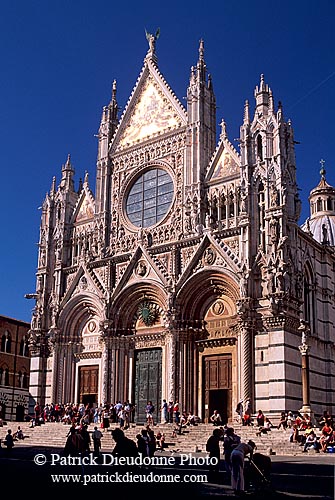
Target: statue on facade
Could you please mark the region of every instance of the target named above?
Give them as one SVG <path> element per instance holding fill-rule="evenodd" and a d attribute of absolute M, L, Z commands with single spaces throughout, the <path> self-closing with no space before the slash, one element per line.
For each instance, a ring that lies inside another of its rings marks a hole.
<path fill-rule="evenodd" d="M 146 38 L 149 44 L 149 48 L 150 52 L 155 53 L 155 47 L 156 41 L 159 37 L 160 33 L 160 28 L 158 28 L 155 34 L 148 33 L 146 29 L 145 31 L 146 35 Z"/>
<path fill-rule="evenodd" d="M 277 206 L 278 204 L 278 192 L 275 186 L 272 183 L 270 190 L 270 207 L 273 208 Z"/>

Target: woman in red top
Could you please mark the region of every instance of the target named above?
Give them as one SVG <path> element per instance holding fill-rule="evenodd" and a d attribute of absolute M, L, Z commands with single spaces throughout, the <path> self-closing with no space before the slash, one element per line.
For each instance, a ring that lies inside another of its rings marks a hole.
<path fill-rule="evenodd" d="M 325 424 L 321 431 L 321 435 L 320 440 L 321 448 L 323 452 L 326 452 L 327 448 L 327 446 L 332 436 L 333 432 L 333 431 L 332 427 L 327 424 Z"/>

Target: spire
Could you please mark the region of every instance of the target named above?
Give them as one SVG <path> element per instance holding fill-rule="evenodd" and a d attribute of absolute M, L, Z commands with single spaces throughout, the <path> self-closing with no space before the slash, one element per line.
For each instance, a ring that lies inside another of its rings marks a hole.
<path fill-rule="evenodd" d="M 273 114 L 274 108 L 274 101 L 272 91 L 269 87 L 269 111 L 272 115 Z"/>
<path fill-rule="evenodd" d="M 66 188 L 73 191 L 74 189 L 73 177 L 75 172 L 74 171 L 71 161 L 71 156 L 72 155 L 68 154 L 66 163 L 62 166 L 62 178 L 60 183 L 60 187 L 62 188 Z"/>
<path fill-rule="evenodd" d="M 283 120 L 283 108 L 281 100 L 280 102 L 279 100 L 278 104 L 277 119 L 278 123 L 282 122 Z"/>
<path fill-rule="evenodd" d="M 325 168 L 324 167 L 325 161 L 322 159 L 320 160 L 321 168 L 320 170 L 321 180 L 325 180 L 326 172 Z"/>
<path fill-rule="evenodd" d="M 204 43 L 203 39 L 201 39 L 199 45 L 199 64 L 200 62 L 204 63 Z"/>
<path fill-rule="evenodd" d="M 88 178 L 89 176 L 88 171 L 85 171 L 84 184 L 85 185 L 87 186 L 88 184 Z"/>
<path fill-rule="evenodd" d="M 247 99 L 245 102 L 244 109 L 244 113 L 243 124 L 246 125 L 250 123 L 249 105 L 249 101 Z"/>
<path fill-rule="evenodd" d="M 201 39 L 199 43 L 199 57 L 197 65 L 197 74 L 198 82 L 201 83 L 205 83 L 206 81 L 206 66 L 204 58 L 204 41 Z"/>
<path fill-rule="evenodd" d="M 116 101 L 116 92 L 117 88 L 116 81 L 114 78 L 112 88 L 112 99 L 111 103 L 112 102 Z"/>
<path fill-rule="evenodd" d="M 81 193 L 83 186 L 82 178 L 79 179 L 78 194 L 79 194 Z"/>
<path fill-rule="evenodd" d="M 109 105 L 110 115 L 110 119 L 112 126 L 112 134 L 113 134 L 117 126 L 118 122 L 118 106 L 116 98 L 117 88 L 117 83 L 115 79 L 113 80 L 112 89 L 112 95 L 111 100 Z"/>
<path fill-rule="evenodd" d="M 260 77 L 260 83 L 259 87 L 256 86 L 254 94 L 256 101 L 256 113 L 260 116 L 265 116 L 268 114 L 269 100 L 269 95 L 270 91 L 269 86 L 265 83 L 263 74 L 261 74 Z"/>
<path fill-rule="evenodd" d="M 50 190 L 50 195 L 55 194 L 56 190 L 56 178 L 57 177 L 53 176 L 52 182 Z"/>

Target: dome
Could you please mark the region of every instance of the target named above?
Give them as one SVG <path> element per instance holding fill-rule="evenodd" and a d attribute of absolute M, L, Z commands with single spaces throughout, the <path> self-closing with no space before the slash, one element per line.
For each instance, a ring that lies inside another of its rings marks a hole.
<path fill-rule="evenodd" d="M 319 242 L 325 245 L 335 246 L 335 215 L 332 216 L 328 215 L 321 215 L 323 216 L 312 218 L 308 218 L 305 222 L 301 227 L 305 232 L 312 234 L 313 238 Z"/>
<path fill-rule="evenodd" d="M 327 183 L 325 178 L 326 172 L 323 165 L 325 161 L 321 160 L 322 167 L 320 171 L 321 179 L 319 183 L 315 188 L 311 190 L 309 198 L 310 206 L 310 216 L 301 227 L 304 231 L 309 233 L 320 243 L 326 245 L 335 246 L 335 188 Z"/>

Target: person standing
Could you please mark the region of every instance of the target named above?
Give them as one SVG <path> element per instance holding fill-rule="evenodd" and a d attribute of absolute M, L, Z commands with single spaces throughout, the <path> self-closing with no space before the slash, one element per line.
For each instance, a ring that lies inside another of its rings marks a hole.
<path fill-rule="evenodd" d="M 206 444 L 206 450 L 209 454 L 209 458 L 213 458 L 215 463 L 211 464 L 209 468 L 209 472 L 216 475 L 219 471 L 220 465 L 220 440 L 222 436 L 222 429 L 214 429 L 212 436 L 209 437 Z"/>
<path fill-rule="evenodd" d="M 225 462 L 225 467 L 227 472 L 230 473 L 231 471 L 231 454 L 234 449 L 240 444 L 241 440 L 240 436 L 234 433 L 234 429 L 232 428 L 227 428 L 225 432 L 223 443 L 224 456 Z"/>
<path fill-rule="evenodd" d="M 249 439 L 248 443 L 243 442 L 238 445 L 233 450 L 231 454 L 231 463 L 232 467 L 231 476 L 231 485 L 233 490 L 235 494 L 239 494 L 244 491 L 245 486 L 244 469 L 244 460 L 248 455 L 252 460 L 253 452 L 256 447 L 255 443 Z"/>
<path fill-rule="evenodd" d="M 4 444 L 7 448 L 7 453 L 10 454 L 11 454 L 12 450 L 14 446 L 14 441 L 11 429 L 8 429 L 7 434 L 5 437 L 4 442 Z"/>
<path fill-rule="evenodd" d="M 162 421 L 164 424 L 168 423 L 169 420 L 168 415 L 168 405 L 166 400 L 164 398 L 162 404 L 162 405 L 160 409 L 162 412 Z"/>
<path fill-rule="evenodd" d="M 95 425 L 94 430 L 92 433 L 92 437 L 94 449 L 94 454 L 95 456 L 99 456 L 101 447 L 101 442 L 102 434 L 100 430 Z"/>

